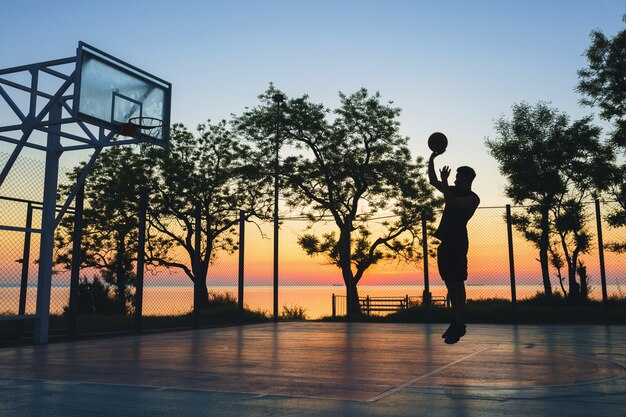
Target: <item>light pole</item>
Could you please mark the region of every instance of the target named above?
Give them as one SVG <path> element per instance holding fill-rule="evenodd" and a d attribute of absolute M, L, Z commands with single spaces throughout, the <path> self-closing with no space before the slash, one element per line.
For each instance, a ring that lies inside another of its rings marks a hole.
<path fill-rule="evenodd" d="M 285 97 L 279 93 L 273 96 L 273 100 L 276 104 L 276 134 L 274 170 L 274 214 L 273 218 L 274 222 L 274 254 L 273 277 L 274 286 L 273 309 L 273 318 L 276 322 L 278 319 L 278 246 L 279 230 L 278 207 L 279 185 L 279 159 L 280 137 L 280 104 L 284 101 Z"/>

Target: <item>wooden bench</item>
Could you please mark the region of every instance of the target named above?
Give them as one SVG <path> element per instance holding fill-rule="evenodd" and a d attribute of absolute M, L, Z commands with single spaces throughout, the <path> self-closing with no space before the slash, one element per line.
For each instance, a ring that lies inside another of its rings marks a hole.
<path fill-rule="evenodd" d="M 362 312 L 369 315 L 372 312 L 391 312 L 405 309 L 418 304 L 418 300 L 422 297 L 410 297 L 406 294 L 405 297 L 370 297 L 368 296 L 359 298 L 360 307 Z M 437 306 L 449 306 L 449 302 L 447 296 L 431 296 L 431 304 Z"/>
<path fill-rule="evenodd" d="M 410 298 L 407 294 L 405 297 L 372 297 L 368 296 L 359 298 L 360 307 L 362 312 L 369 315 L 373 312 L 392 312 L 408 308 L 411 302 Z"/>

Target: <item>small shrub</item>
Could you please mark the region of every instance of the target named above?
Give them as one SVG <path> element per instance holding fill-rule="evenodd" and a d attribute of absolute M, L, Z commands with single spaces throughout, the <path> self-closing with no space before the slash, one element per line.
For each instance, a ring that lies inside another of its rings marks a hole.
<path fill-rule="evenodd" d="M 114 314 L 118 312 L 117 303 L 113 296 L 113 292 L 111 286 L 95 276 L 91 282 L 86 278 L 81 279 L 78 286 L 78 314 Z M 63 308 L 65 314 L 69 313 L 69 305 Z"/>
<path fill-rule="evenodd" d="M 228 293 L 217 293 L 209 290 L 208 295 L 208 309 L 223 308 L 228 307 L 235 308 L 239 305 L 236 298 L 233 294 L 226 292 Z"/>
<path fill-rule="evenodd" d="M 283 306 L 283 309 L 280 315 L 280 319 L 291 320 L 297 319 L 300 320 L 305 320 L 307 317 L 306 313 L 306 309 L 300 306 L 294 305 L 289 307 L 287 306 Z"/>

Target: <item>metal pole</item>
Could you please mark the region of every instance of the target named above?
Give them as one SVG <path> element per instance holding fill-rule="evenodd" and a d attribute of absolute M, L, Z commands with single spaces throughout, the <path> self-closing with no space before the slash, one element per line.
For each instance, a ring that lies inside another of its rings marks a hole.
<path fill-rule="evenodd" d="M 58 182 L 59 159 L 62 152 L 60 148 L 60 140 L 61 124 L 52 124 L 47 135 L 47 143 L 42 218 L 42 230 L 40 244 L 40 257 L 38 273 L 36 319 L 34 338 L 35 344 L 43 344 L 48 343 L 51 287 L 51 283 L 53 267 L 54 235 L 55 228 L 56 198 Z M 58 101 L 50 106 L 49 121 L 53 122 L 62 118 L 62 106 Z"/>
<path fill-rule="evenodd" d="M 244 306 L 244 259 L 245 237 L 245 212 L 242 210 L 240 210 L 239 215 L 239 257 L 238 280 L 238 309 L 240 318 L 240 322 L 243 318 Z"/>
<path fill-rule="evenodd" d="M 278 275 L 279 225 L 278 211 L 279 183 L 279 169 L 280 129 L 280 103 L 284 101 L 284 96 L 281 94 L 275 94 L 272 99 L 276 104 L 276 131 L 274 177 L 274 213 L 273 217 L 274 223 L 274 254 L 273 277 L 274 292 L 273 295 L 273 319 L 278 321 Z"/>
<path fill-rule="evenodd" d="M 602 300 L 604 308 L 605 321 L 608 325 L 609 320 L 608 299 L 605 268 L 604 251 L 602 231 L 601 217 L 600 204 L 599 199 L 595 199 L 595 207 L 597 228 L 600 269 L 602 292 Z"/>
<path fill-rule="evenodd" d="M 426 216 L 426 212 L 422 211 L 421 215 L 422 235 L 423 264 L 424 272 L 424 287 L 422 299 L 423 303 L 426 307 L 426 319 L 429 323 L 431 319 L 431 300 L 432 298 L 429 287 L 428 248 L 427 221 Z"/>
<path fill-rule="evenodd" d="M 27 202 L 27 207 L 26 222 L 25 227 L 27 230 L 25 231 L 23 251 L 22 260 L 20 293 L 19 302 L 19 306 L 18 315 L 25 315 L 26 307 L 28 283 L 28 279 L 30 259 L 31 234 L 30 230 L 32 227 L 32 223 L 33 207 L 31 202 Z M 20 320 L 17 325 L 18 338 L 22 336 L 24 328 L 24 323 Z"/>
<path fill-rule="evenodd" d="M 145 254 L 146 229 L 146 225 L 148 198 L 148 188 L 142 187 L 140 191 L 138 227 L 138 237 L 136 283 L 134 329 L 136 333 L 141 332 L 142 328 L 142 317 L 143 298 L 144 276 Z"/>
<path fill-rule="evenodd" d="M 193 265 L 194 273 L 194 297 L 193 320 L 193 327 L 199 327 L 200 291 L 200 284 L 199 280 L 200 262 L 201 257 L 200 253 L 201 247 L 201 204 L 198 200 L 195 207 L 195 239 L 194 266 Z"/>
<path fill-rule="evenodd" d="M 351 269 L 351 242 L 350 235 L 352 226 L 350 213 L 348 213 L 345 218 L 346 226 L 346 230 L 344 242 L 343 241 L 344 246 L 343 250 L 345 251 L 347 260 L 346 260 L 349 270 L 349 276 L 347 296 L 346 302 L 347 314 L 347 319 L 348 321 L 352 320 L 353 316 L 353 310 L 360 308 L 359 301 L 354 299 L 353 287 L 354 287 L 352 270 Z M 368 307 L 368 315 L 369 313 L 369 305 Z M 353 304 L 356 301 L 356 305 Z"/>
<path fill-rule="evenodd" d="M 31 232 L 27 230 L 24 237 L 24 242 L 23 253 L 21 261 L 22 262 L 21 279 L 19 306 L 19 315 L 25 315 L 27 292 L 28 276 L 30 260 Z M 32 203 L 28 202 L 27 207 L 26 223 L 25 225 L 26 229 L 32 229 L 32 224 L 33 208 Z"/>
<path fill-rule="evenodd" d="M 511 208 L 510 204 L 506 204 L 506 220 L 507 224 L 508 246 L 509 264 L 510 274 L 511 296 L 512 304 L 513 320 L 514 324 L 517 324 L 516 293 L 516 283 L 515 274 L 514 259 L 513 240 L 512 225 Z"/>
<path fill-rule="evenodd" d="M 77 327 L 77 315 L 78 315 L 80 268 L 82 260 L 81 257 L 81 246 L 83 227 L 84 191 L 84 182 L 76 194 L 72 248 L 72 256 L 69 305 L 68 334 L 72 337 L 76 335 Z"/>

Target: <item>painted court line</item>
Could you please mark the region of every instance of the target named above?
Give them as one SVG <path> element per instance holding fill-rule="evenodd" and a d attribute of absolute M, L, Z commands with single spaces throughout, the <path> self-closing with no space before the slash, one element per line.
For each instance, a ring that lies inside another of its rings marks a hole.
<path fill-rule="evenodd" d="M 16 382 L 33 382 L 54 385 L 61 385 L 59 384 L 78 386 L 102 386 L 149 389 L 159 392 L 170 391 L 183 391 L 209 393 L 251 395 L 257 398 L 274 397 L 278 397 L 302 399 L 345 401 L 358 402 L 369 401 L 365 400 L 331 396 L 300 395 L 285 393 L 262 393 L 251 391 L 245 391 L 202 388 L 176 387 L 165 387 L 143 384 L 114 383 L 106 382 L 84 381 L 66 384 L 65 381 L 54 380 L 33 378 L 21 378 L 13 377 L 6 379 L 0 376 L 0 381 L 4 381 L 1 385 L 12 384 Z"/>
<path fill-rule="evenodd" d="M 494 347 L 499 345 L 497 343 L 492 345 L 488 346 L 445 365 L 434 370 L 406 382 L 389 390 L 371 398 L 366 401 L 368 402 L 374 402 L 393 394 L 421 380 L 436 374 L 456 364 L 481 353 Z"/>

